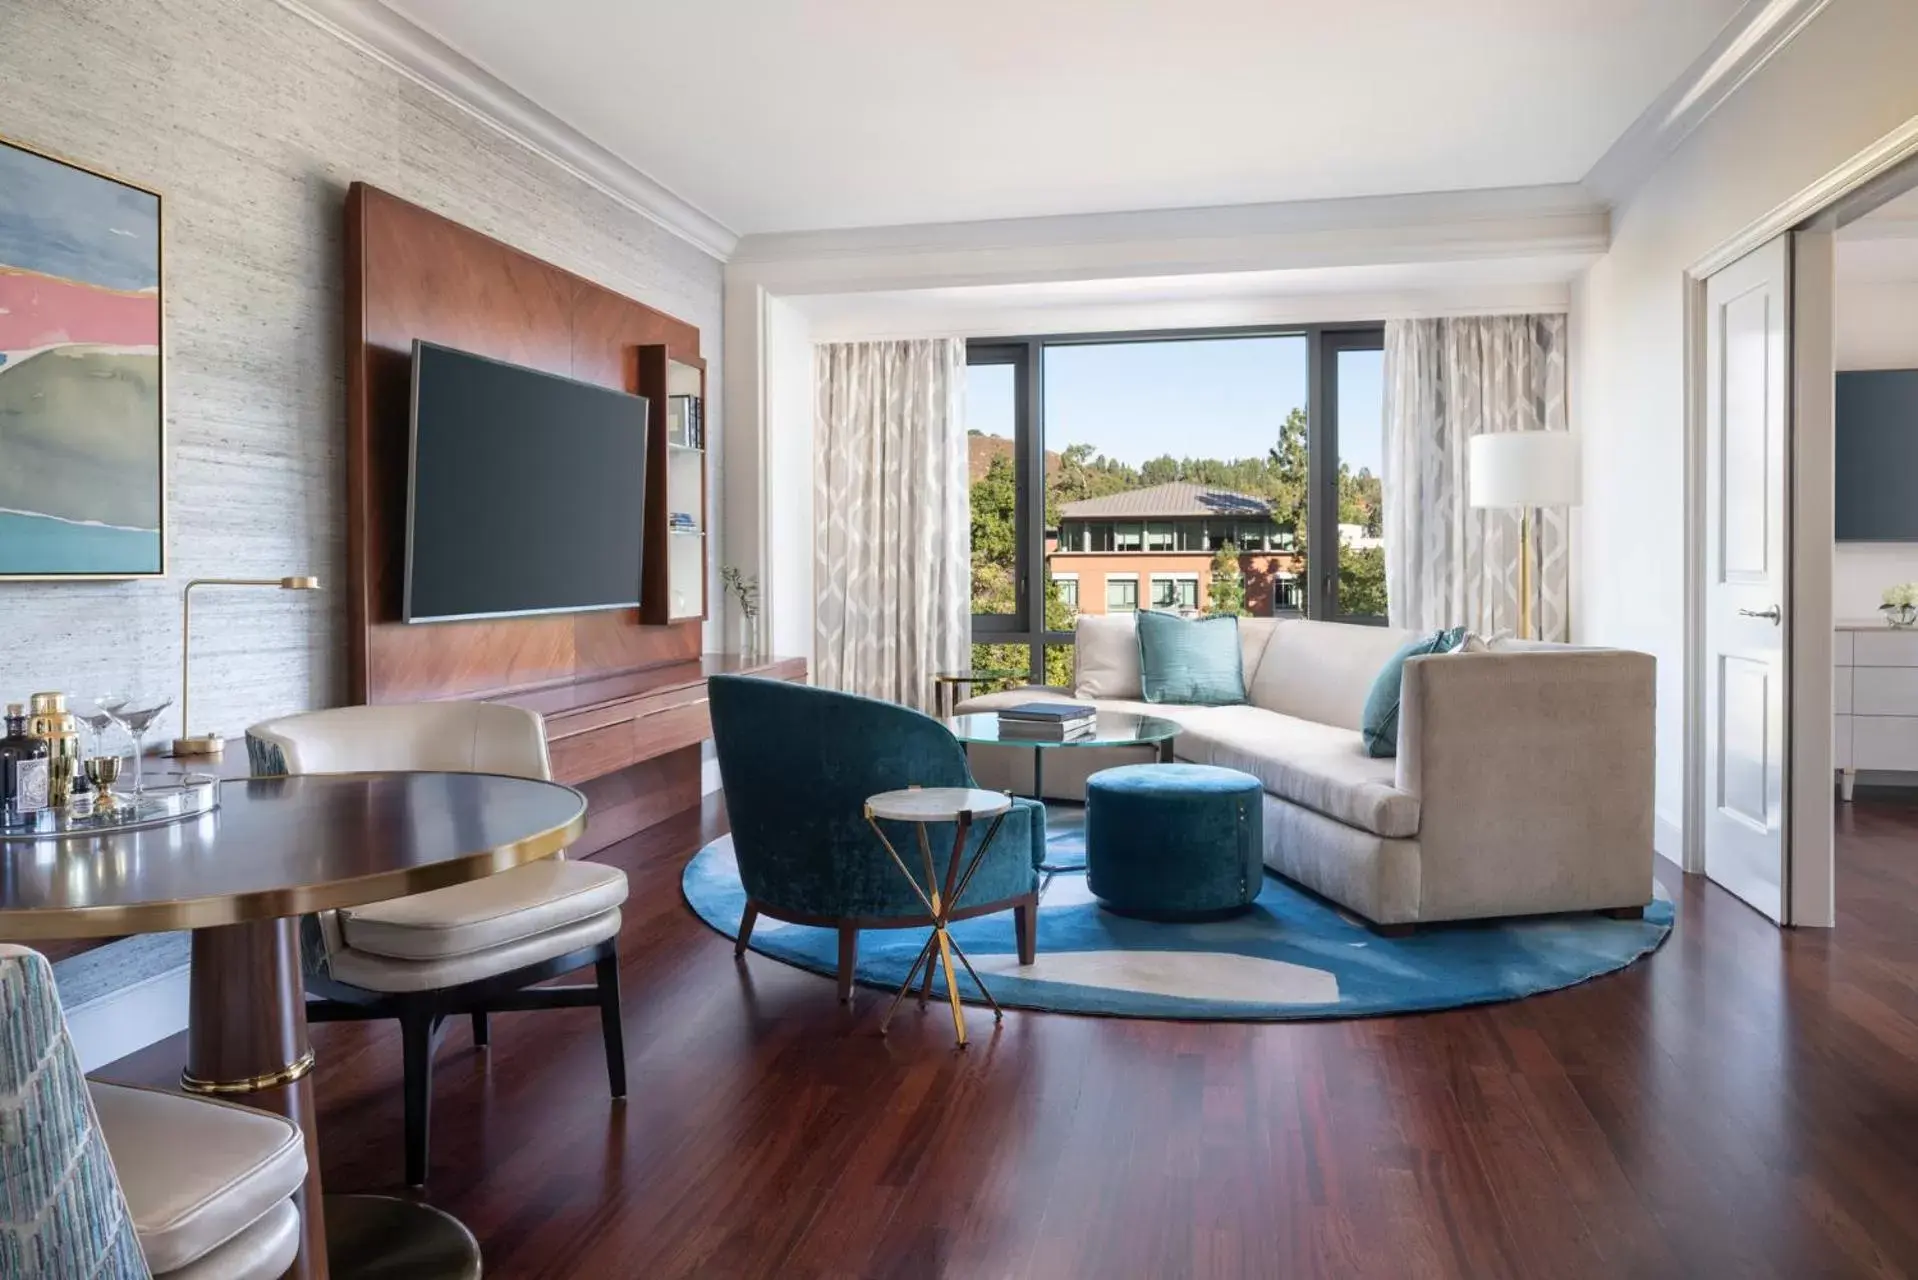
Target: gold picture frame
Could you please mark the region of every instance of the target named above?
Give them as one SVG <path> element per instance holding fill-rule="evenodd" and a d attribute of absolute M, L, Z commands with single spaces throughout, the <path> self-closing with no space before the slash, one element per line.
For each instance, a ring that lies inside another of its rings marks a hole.
<path fill-rule="evenodd" d="M 9 465 L 9 441 L 0 437 L 0 582 L 164 579 L 169 571 L 169 449 L 164 196 L 151 186 L 0 133 L 0 406 L 5 404 L 9 369 L 17 376 L 30 359 L 68 359 L 114 376 L 87 382 L 110 385 L 120 401 L 87 418 L 100 451 L 89 474 L 48 477 L 47 466 Z M 48 243 L 47 227 L 60 227 L 62 244 Z M 11 444 L 25 455 L 33 445 L 26 437 Z M 58 342 L 36 342 L 36 331 L 60 336 Z M 136 512 L 122 523 L 106 517 L 120 511 Z M 151 527 L 141 504 L 151 495 Z M 142 238 L 150 226 L 150 253 Z M 142 375 L 150 372 L 150 398 Z"/>

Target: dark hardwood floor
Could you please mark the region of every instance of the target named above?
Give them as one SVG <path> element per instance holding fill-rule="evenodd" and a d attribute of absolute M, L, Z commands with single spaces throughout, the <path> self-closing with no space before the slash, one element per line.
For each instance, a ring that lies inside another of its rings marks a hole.
<path fill-rule="evenodd" d="M 955 1053 L 945 1012 L 907 1007 L 886 1040 L 874 1034 L 883 998 L 863 989 L 853 1014 L 836 1005 L 832 982 L 754 956 L 744 965 L 683 906 L 677 880 L 687 856 L 724 826 L 717 809 L 690 812 L 601 855 L 632 873 L 622 964 L 632 1097 L 608 1102 L 597 1017 L 590 1011 L 494 1016 L 490 1051 L 475 1050 L 464 1025 L 450 1032 L 437 1064 L 430 1198 L 475 1229 L 492 1277 L 1751 1277 L 1900 1276 L 1918 1273 L 1918 803 L 1863 795 L 1841 818 L 1838 929 L 1781 933 L 1722 891 L 1660 867 L 1681 919 L 1663 950 L 1627 972 L 1516 1004 L 1434 1015 L 1278 1026 L 1138 1022 L 1010 1012 L 998 1033 L 975 1011 L 973 1048 Z M 395 1190 L 400 1177 L 400 1044 L 393 1026 L 315 1027 L 324 1176 L 328 1190 Z M 161 1081 L 178 1068 L 178 1042 L 164 1042 L 105 1073 Z"/>

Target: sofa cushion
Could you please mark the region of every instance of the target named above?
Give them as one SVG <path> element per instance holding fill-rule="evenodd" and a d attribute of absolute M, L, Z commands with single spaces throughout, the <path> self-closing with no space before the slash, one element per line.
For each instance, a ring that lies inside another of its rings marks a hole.
<path fill-rule="evenodd" d="M 1416 637 L 1399 648 L 1380 669 L 1374 680 L 1364 705 L 1361 733 L 1367 753 L 1374 758 L 1395 758 L 1398 753 L 1398 745 L 1402 678 L 1406 662 L 1413 657 L 1452 653 L 1465 642 L 1465 628 L 1457 627 Z"/>
<path fill-rule="evenodd" d="M 1141 665 L 1143 698 L 1148 704 L 1203 705 L 1236 705 L 1246 701 L 1237 617 L 1223 616 L 1189 619 L 1168 612 L 1144 611 L 1137 616 L 1136 626 Z"/>
<path fill-rule="evenodd" d="M 89 1081 L 89 1090 L 149 1267 L 157 1274 L 178 1270 L 246 1231 L 299 1189 L 308 1171 L 302 1131 L 288 1119 L 258 1110 L 181 1094 Z"/>
<path fill-rule="evenodd" d="M 624 903 L 628 884 L 622 870 L 599 863 L 548 858 L 462 884 L 341 911 L 345 943 L 358 951 L 403 960 L 435 960 L 475 954 L 599 915 Z"/>
<path fill-rule="evenodd" d="M 1241 650 L 1241 667 L 1243 680 L 1248 690 L 1276 628 L 1286 624 L 1283 619 L 1248 615 L 1237 618 Z"/>
<path fill-rule="evenodd" d="M 1357 732 L 1361 728 L 1364 703 L 1379 668 L 1416 633 L 1400 629 L 1304 620 L 1285 620 L 1275 627 L 1248 688 L 1249 700 L 1256 707 Z"/>
<path fill-rule="evenodd" d="M 1181 759 L 1240 770 L 1259 778 L 1267 793 L 1387 839 L 1410 837 L 1418 833 L 1420 804 L 1417 796 L 1396 788 L 1396 762 L 1367 756 L 1359 732 L 1274 713 L 1250 706 L 1194 709 L 1181 719 L 1185 731 L 1175 740 L 1175 753 Z"/>
<path fill-rule="evenodd" d="M 1137 634 L 1133 614 L 1082 615 L 1075 624 L 1075 693 L 1081 700 L 1112 698 L 1140 699 L 1143 691 Z"/>

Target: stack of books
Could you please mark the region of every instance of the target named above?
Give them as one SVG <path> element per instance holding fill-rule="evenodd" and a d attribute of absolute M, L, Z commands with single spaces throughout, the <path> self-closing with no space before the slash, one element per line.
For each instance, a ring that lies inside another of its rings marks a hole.
<path fill-rule="evenodd" d="M 1096 731 L 1097 715 L 1095 708 L 1079 704 L 1039 702 L 999 709 L 998 718 L 1002 740 L 1021 738 L 1037 741 L 1064 742 L 1091 735 Z"/>

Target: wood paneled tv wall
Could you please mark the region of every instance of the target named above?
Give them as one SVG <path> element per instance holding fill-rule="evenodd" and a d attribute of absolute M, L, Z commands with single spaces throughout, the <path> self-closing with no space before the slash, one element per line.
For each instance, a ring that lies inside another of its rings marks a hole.
<path fill-rule="evenodd" d="M 348 493 L 350 695 L 371 704 L 458 697 L 488 698 L 699 657 L 701 621 L 643 626 L 637 609 L 510 619 L 409 625 L 401 621 L 412 343 L 418 339 L 631 392 L 638 391 L 638 347 L 661 343 L 675 359 L 700 362 L 698 329 L 364 183 L 355 183 L 347 199 Z"/>

